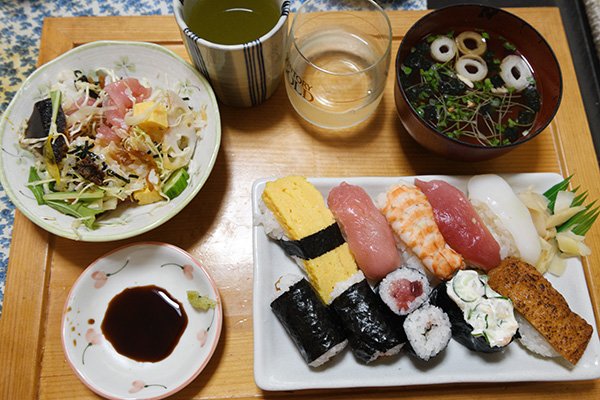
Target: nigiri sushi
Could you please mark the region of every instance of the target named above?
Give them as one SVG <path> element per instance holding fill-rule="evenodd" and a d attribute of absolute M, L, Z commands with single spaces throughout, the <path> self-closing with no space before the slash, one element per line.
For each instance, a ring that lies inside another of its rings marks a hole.
<path fill-rule="evenodd" d="M 357 263 L 367 278 L 374 280 L 379 280 L 398 267 L 401 260 L 395 244 L 393 233 L 385 218 L 377 208 L 365 190 L 358 186 L 343 182 L 330 191 L 327 199 L 327 203 L 342 231 L 350 249 Z"/>
<path fill-rule="evenodd" d="M 471 178 L 468 183 L 468 195 L 470 200 L 475 204 L 481 204 L 488 208 L 499 220 L 506 230 L 511 234 L 519 254 L 519 258 L 532 265 L 536 265 L 540 257 L 541 251 L 540 239 L 529 212 L 527 208 L 516 195 L 506 181 L 498 175 L 488 174 L 484 175 L 478 175 Z"/>
<path fill-rule="evenodd" d="M 331 294 L 336 284 L 349 278 L 358 271 L 358 267 L 349 249 L 348 245 L 343 238 L 331 212 L 326 206 L 321 194 L 306 178 L 298 176 L 288 176 L 267 183 L 261 197 L 264 203 L 283 230 L 287 240 L 277 240 L 278 244 L 289 254 L 300 258 L 310 281 L 325 303 L 329 304 L 331 300 Z M 265 230 L 272 232 L 269 222 L 269 229 L 265 223 Z"/>
<path fill-rule="evenodd" d="M 435 222 L 432 208 L 423 192 L 413 185 L 405 184 L 399 184 L 388 191 L 385 195 L 380 198 L 381 209 L 398 238 L 406 244 L 419 258 L 428 270 L 440 279 L 447 280 L 458 270 L 465 267 L 464 259 L 446 243 Z"/>
<path fill-rule="evenodd" d="M 582 356 L 593 334 L 593 327 L 583 318 L 571 310 L 565 299 L 552 285 L 546 278 L 531 265 L 514 258 L 506 258 L 500 265 L 489 272 L 489 284 L 495 291 L 512 300 L 514 307 L 541 335 L 555 350 L 572 364 L 576 364 Z"/>
<path fill-rule="evenodd" d="M 467 263 L 487 271 L 497 266 L 500 262 L 500 247 L 464 194 L 457 188 L 442 180 L 434 180 L 427 182 L 415 179 L 415 184 L 426 196 L 433 209 L 435 220 L 444 238 L 451 247 L 465 258 Z"/>

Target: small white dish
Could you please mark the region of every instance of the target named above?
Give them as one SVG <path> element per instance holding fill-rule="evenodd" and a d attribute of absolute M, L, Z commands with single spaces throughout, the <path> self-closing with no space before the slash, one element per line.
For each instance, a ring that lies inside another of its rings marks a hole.
<path fill-rule="evenodd" d="M 295 262 L 285 254 L 281 248 L 267 237 L 262 226 L 258 225 L 259 203 L 266 182 L 273 179 L 262 179 L 255 181 L 252 192 L 254 223 L 253 229 L 254 275 L 253 303 L 254 353 L 254 375 L 257 386 L 264 390 L 288 390 L 330 388 L 371 387 L 423 385 L 468 382 L 504 382 L 590 380 L 600 377 L 600 342 L 596 329 L 596 323 L 582 264 L 580 258 L 570 258 L 565 272 L 560 278 L 547 273 L 546 277 L 565 298 L 572 310 L 580 315 L 595 329 L 585 352 L 576 366 L 571 367 L 562 359 L 543 359 L 528 352 L 519 343 L 513 343 L 501 353 L 488 354 L 474 353 L 452 339 L 442 354 L 428 362 L 418 361 L 404 353 L 366 365 L 357 361 L 348 349 L 320 368 L 310 368 L 304 361 L 290 338 L 271 310 L 270 305 L 273 298 L 275 281 L 281 276 L 290 273 L 299 274 L 300 270 Z M 330 189 L 343 181 L 360 186 L 373 198 L 385 191 L 400 179 L 411 180 L 415 177 L 397 177 L 309 178 L 310 182 L 326 197 Z M 530 187 L 540 193 L 562 180 L 560 175 L 552 173 L 523 173 L 503 176 L 515 191 L 522 191 Z M 465 191 L 469 176 L 432 176 L 419 176 L 421 180 L 442 179 Z"/>
<path fill-rule="evenodd" d="M 200 190 L 212 170 L 219 150 L 221 138 L 220 118 L 216 98 L 206 79 L 191 65 L 170 50 L 158 45 L 144 42 L 98 41 L 76 47 L 39 68 L 28 77 L 11 102 L 0 121 L 0 180 L 10 199 L 21 212 L 37 225 L 54 234 L 70 239 L 96 242 L 117 240 L 135 236 L 159 226 L 174 216 L 186 206 Z M 20 147 L 18 140 L 19 131 L 30 116 L 35 102 L 48 96 L 49 88 L 59 73 L 66 70 L 94 71 L 101 67 L 112 69 L 119 75 L 145 79 L 154 87 L 168 88 L 189 99 L 188 103 L 197 110 L 205 104 L 208 124 L 201 132 L 201 136 L 188 167 L 190 178 L 188 186 L 180 195 L 171 201 L 145 205 L 120 206 L 102 216 L 100 227 L 90 230 L 84 226 L 73 228 L 74 218 L 63 214 L 47 206 L 39 206 L 27 186 L 29 169 L 34 163 L 34 155 Z"/>
<path fill-rule="evenodd" d="M 64 308 L 61 331 L 63 348 L 68 362 L 79 379 L 94 392 L 104 397 L 114 399 L 160 399 L 179 391 L 199 375 L 209 361 L 217 346 L 222 326 L 222 305 L 217 287 L 205 269 L 190 254 L 179 248 L 165 243 L 143 242 L 121 247 L 103 256 L 89 265 L 72 287 Z M 125 288 L 154 285 L 164 289 L 182 305 L 188 319 L 188 323 L 173 352 L 163 360 L 156 362 L 139 362 L 119 354 L 102 333 L 101 325 L 109 302 Z M 217 306 L 205 312 L 194 309 L 187 300 L 187 290 L 194 290 L 217 301 Z"/>

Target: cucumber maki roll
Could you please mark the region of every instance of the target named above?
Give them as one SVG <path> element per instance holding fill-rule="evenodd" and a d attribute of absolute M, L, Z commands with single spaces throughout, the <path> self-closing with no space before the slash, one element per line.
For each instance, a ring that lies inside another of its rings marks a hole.
<path fill-rule="evenodd" d="M 276 284 L 276 297 L 271 304 L 271 308 L 295 344 L 304 359 L 310 367 L 318 367 L 324 364 L 344 349 L 348 342 L 335 316 L 325 305 L 307 280 L 297 275 L 286 275 L 278 280 Z"/>
<path fill-rule="evenodd" d="M 353 353 L 357 359 L 368 364 L 382 356 L 391 356 L 398 353 L 406 341 L 406 337 L 397 316 L 392 313 L 379 297 L 373 291 L 367 282 L 362 272 L 358 272 L 347 280 L 339 283 L 332 293 L 333 300 L 330 305 L 340 320 L 348 338 Z"/>
<path fill-rule="evenodd" d="M 451 325 L 448 317 L 441 308 L 429 304 L 425 304 L 407 316 L 404 322 L 404 330 L 408 339 L 407 352 L 412 355 L 426 361 L 436 356 L 446 348 L 452 335 L 451 332 Z"/>
<path fill-rule="evenodd" d="M 491 289 L 487 283 L 487 275 L 479 275 L 476 271 L 468 270 L 458 272 L 450 281 L 440 283 L 433 291 L 430 298 L 430 302 L 442 308 L 449 316 L 452 326 L 452 336 L 460 343 L 473 351 L 487 353 L 491 353 L 501 351 L 510 343 L 517 333 L 518 324 L 515 318 L 512 302 Z"/>

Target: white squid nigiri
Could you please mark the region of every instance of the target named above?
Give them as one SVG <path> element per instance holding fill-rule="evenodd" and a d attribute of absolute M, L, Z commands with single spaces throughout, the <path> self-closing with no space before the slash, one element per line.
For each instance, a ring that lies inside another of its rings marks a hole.
<path fill-rule="evenodd" d="M 471 178 L 468 183 L 468 196 L 471 201 L 485 204 L 498 218 L 503 225 L 513 237 L 516 246 L 522 260 L 532 265 L 536 265 L 539 259 L 541 252 L 540 240 L 535 226 L 528 210 L 505 180 L 499 176 L 491 174 L 477 175 Z"/>

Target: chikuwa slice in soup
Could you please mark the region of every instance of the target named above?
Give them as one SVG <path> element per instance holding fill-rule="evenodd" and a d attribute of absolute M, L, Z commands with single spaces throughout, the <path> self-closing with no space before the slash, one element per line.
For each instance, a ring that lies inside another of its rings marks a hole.
<path fill-rule="evenodd" d="M 542 103 L 537 87 L 534 73 L 525 59 L 514 45 L 504 38 L 485 31 L 464 31 L 428 35 L 413 47 L 401 66 L 401 81 L 403 89 L 411 105 L 420 117 L 439 132 L 463 142 L 487 146 L 502 146 L 514 143 L 529 133 Z"/>

